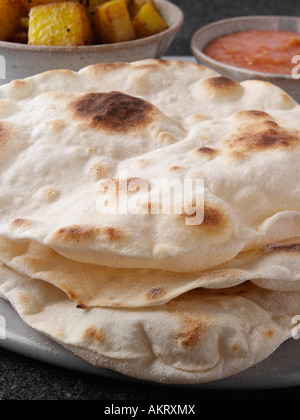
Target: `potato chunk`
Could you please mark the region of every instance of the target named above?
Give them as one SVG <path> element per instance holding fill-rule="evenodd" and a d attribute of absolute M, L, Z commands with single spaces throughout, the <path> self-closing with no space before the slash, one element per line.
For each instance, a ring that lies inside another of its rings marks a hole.
<path fill-rule="evenodd" d="M 40 5 L 44 5 L 54 3 L 56 3 L 60 0 L 21 0 L 21 2 L 26 10 L 29 12 L 32 8 Z M 81 3 L 83 1 L 79 0 L 61 0 L 62 2 L 65 1 L 69 1 Z"/>
<path fill-rule="evenodd" d="M 156 9 L 155 9 L 151 3 L 146 3 L 141 9 L 132 22 L 137 38 L 142 38 L 150 36 L 161 32 L 169 28 L 168 24 L 166 22 L 160 15 Z"/>
<path fill-rule="evenodd" d="M 93 40 L 93 35 L 92 24 L 89 18 L 87 10 L 81 4 L 73 2 L 66 2 L 62 3 L 54 3 L 46 5 L 37 6 L 31 9 L 29 19 L 28 43 L 32 45 L 63 46 L 75 46 L 92 44 Z"/>
<path fill-rule="evenodd" d="M 80 3 L 84 5 L 87 8 L 92 19 L 94 21 L 95 10 L 97 6 L 103 5 L 103 4 L 108 2 L 110 0 L 80 0 Z M 129 4 L 131 0 L 125 0 L 127 5 Z"/>
<path fill-rule="evenodd" d="M 0 41 L 8 41 L 21 29 L 20 25 L 19 20 L 22 16 L 25 16 L 25 10 L 19 0 L 0 0 Z"/>
<path fill-rule="evenodd" d="M 135 39 L 135 32 L 132 25 L 127 7 L 125 0 L 113 0 L 106 3 L 101 6 L 96 7 L 95 12 L 95 21 L 98 37 L 100 42 L 105 43 L 111 43 L 129 41 Z"/>
<path fill-rule="evenodd" d="M 128 9 L 130 13 L 131 18 L 134 18 L 145 4 L 148 3 L 150 3 L 155 7 L 153 0 L 132 0 L 128 5 Z"/>
<path fill-rule="evenodd" d="M 86 7 L 89 12 L 89 13 L 93 20 L 94 20 L 95 11 L 96 7 L 100 6 L 108 1 L 109 0 L 83 0 L 82 4 Z"/>

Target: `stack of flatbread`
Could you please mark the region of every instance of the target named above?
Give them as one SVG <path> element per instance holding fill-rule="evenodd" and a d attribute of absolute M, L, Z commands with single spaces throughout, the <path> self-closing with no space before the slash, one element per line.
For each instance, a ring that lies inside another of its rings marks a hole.
<path fill-rule="evenodd" d="M 173 61 L 146 60 L 134 63 L 101 64 L 85 68 L 79 72 L 53 71 L 5 85 L 0 90 L 0 295 L 11 303 L 26 323 L 94 365 L 115 370 L 136 378 L 167 383 L 201 383 L 220 379 L 242 371 L 266 358 L 291 336 L 292 318 L 300 312 L 300 106 L 279 88 L 262 81 L 235 82 L 199 65 Z M 188 223 L 194 214 L 183 207 L 181 211 L 160 212 L 159 194 L 149 194 L 157 178 L 170 181 L 202 180 L 203 216 L 200 224 Z M 135 198 L 135 212 L 124 212 L 123 197 Z M 148 194 L 140 188 L 141 182 L 149 186 Z M 115 186 L 115 198 L 111 197 L 110 184 Z"/>

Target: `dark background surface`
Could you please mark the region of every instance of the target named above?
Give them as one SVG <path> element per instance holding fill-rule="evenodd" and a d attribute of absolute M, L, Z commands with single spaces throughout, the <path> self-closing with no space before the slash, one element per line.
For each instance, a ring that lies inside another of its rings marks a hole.
<path fill-rule="evenodd" d="M 86 375 L 50 366 L 0 349 L 0 399 L 5 400 L 105 400 L 125 401 L 158 399 L 162 403 L 170 399 L 176 403 L 183 400 L 190 401 L 217 400 L 300 400 L 300 383 L 298 388 L 278 390 L 243 391 L 212 391 L 194 390 L 183 388 L 165 387 L 120 381 Z M 181 7 L 185 15 L 185 25 L 169 50 L 167 55 L 191 55 L 190 40 L 194 32 L 202 26 L 211 22 L 229 17 L 235 17 L 245 15 L 284 15 L 295 16 L 300 15 L 300 0 L 253 0 L 249 1 L 233 0 L 173 0 L 177 5 Z"/>
<path fill-rule="evenodd" d="M 150 385 L 142 383 L 116 380 L 78 373 L 44 364 L 0 349 L 0 399 L 5 400 L 95 400 L 106 401 L 110 400 L 119 401 L 128 405 L 134 405 L 134 401 L 158 400 L 160 405 L 169 402 L 173 404 L 196 404 L 200 402 L 199 407 L 203 407 L 202 401 L 217 400 L 300 400 L 300 388 L 282 389 L 269 390 L 265 389 L 253 391 L 234 391 L 188 389 L 184 387 L 171 387 L 156 385 Z M 103 413 L 99 406 L 97 414 Z"/>

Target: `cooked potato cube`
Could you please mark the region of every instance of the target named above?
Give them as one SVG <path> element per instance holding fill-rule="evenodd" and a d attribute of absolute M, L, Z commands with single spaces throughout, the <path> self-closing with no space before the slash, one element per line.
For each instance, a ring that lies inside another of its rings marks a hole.
<path fill-rule="evenodd" d="M 96 7 L 103 5 L 103 4 L 108 2 L 110 0 L 80 0 L 81 4 L 82 4 L 87 8 L 92 19 L 94 22 L 94 18 L 95 12 Z M 125 0 L 127 5 L 129 4 L 131 0 Z"/>
<path fill-rule="evenodd" d="M 25 11 L 22 5 L 19 0 L 0 0 L 0 40 L 4 41 L 8 41 L 21 29 L 19 21 L 20 17 L 25 16 Z"/>
<path fill-rule="evenodd" d="M 145 4 L 147 3 L 151 3 L 155 8 L 154 1 L 152 0 L 132 0 L 128 5 L 128 9 L 130 13 L 131 18 L 134 18 Z"/>
<path fill-rule="evenodd" d="M 129 41 L 135 39 L 135 32 L 132 25 L 127 7 L 125 0 L 113 0 L 99 6 L 95 10 L 95 22 L 98 35 L 100 42 L 105 43 L 111 43 Z"/>
<path fill-rule="evenodd" d="M 29 40 L 28 44 L 35 45 L 60 46 L 75 46 L 92 44 L 93 40 L 93 35 L 92 24 L 89 18 L 87 10 L 81 4 L 72 2 L 65 2 L 63 3 L 54 3 L 46 5 L 37 6 L 31 9 L 29 17 L 29 29 L 28 34 Z"/>
<path fill-rule="evenodd" d="M 25 9 L 28 11 L 34 7 L 41 5 L 45 5 L 53 3 L 56 3 L 60 0 L 21 0 L 22 3 Z M 61 0 L 61 2 L 66 1 L 66 2 L 69 1 L 81 3 L 81 0 Z"/>
<path fill-rule="evenodd" d="M 141 9 L 137 15 L 132 22 L 137 38 L 142 38 L 156 34 L 161 32 L 169 28 L 168 24 L 166 22 L 160 15 L 156 9 L 155 9 L 151 3 L 146 3 Z"/>
<path fill-rule="evenodd" d="M 79 0 L 80 3 L 84 6 L 90 10 L 94 10 L 97 6 L 103 5 L 103 4 L 108 2 L 110 0 Z M 128 5 L 131 1 L 132 0 L 125 0 L 126 4 Z"/>
<path fill-rule="evenodd" d="M 94 21 L 95 8 L 107 2 L 109 0 L 81 0 L 81 4 L 83 4 L 87 9 L 93 21 Z"/>

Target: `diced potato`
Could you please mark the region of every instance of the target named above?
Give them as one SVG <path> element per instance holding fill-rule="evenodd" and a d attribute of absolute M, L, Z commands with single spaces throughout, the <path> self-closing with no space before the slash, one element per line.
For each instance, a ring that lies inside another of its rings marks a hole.
<path fill-rule="evenodd" d="M 26 10 L 29 11 L 34 7 L 41 5 L 45 5 L 53 3 L 56 3 L 60 0 L 21 0 L 22 3 Z M 61 0 L 62 2 L 65 1 L 69 1 L 81 3 L 81 0 Z"/>
<path fill-rule="evenodd" d="M 129 41 L 135 39 L 135 32 L 132 25 L 127 7 L 125 0 L 113 0 L 106 3 L 101 6 L 96 7 L 95 12 L 95 21 L 98 37 L 100 42 L 105 43 L 111 43 Z"/>
<path fill-rule="evenodd" d="M 87 9 L 93 21 L 94 21 L 95 8 L 99 6 L 100 6 L 108 1 L 109 0 L 81 0 L 81 4 L 83 4 Z"/>
<path fill-rule="evenodd" d="M 73 2 L 66 2 L 62 3 L 54 3 L 46 5 L 37 6 L 31 9 L 29 17 L 29 28 L 28 35 L 29 39 L 28 43 L 32 45 L 65 46 L 75 46 L 92 44 L 93 40 L 93 34 L 92 25 L 86 9 L 81 4 Z"/>
<path fill-rule="evenodd" d="M 152 0 L 133 0 L 129 3 L 128 8 L 131 18 L 134 18 L 145 4 L 147 3 L 151 3 L 155 8 L 154 1 Z"/>
<path fill-rule="evenodd" d="M 85 7 L 91 10 L 94 10 L 96 7 L 108 2 L 110 0 L 79 0 L 80 3 Z M 125 1 L 127 5 L 133 0 L 125 0 Z"/>
<path fill-rule="evenodd" d="M 26 13 L 20 1 L 18 0 L 0 0 L 0 40 L 4 41 L 8 41 L 21 29 L 19 21 L 20 17 L 25 16 Z"/>
<path fill-rule="evenodd" d="M 150 36 L 161 32 L 169 28 L 168 24 L 166 22 L 160 15 L 156 9 L 155 9 L 151 3 L 146 3 L 141 9 L 132 22 L 137 38 L 142 38 Z"/>

